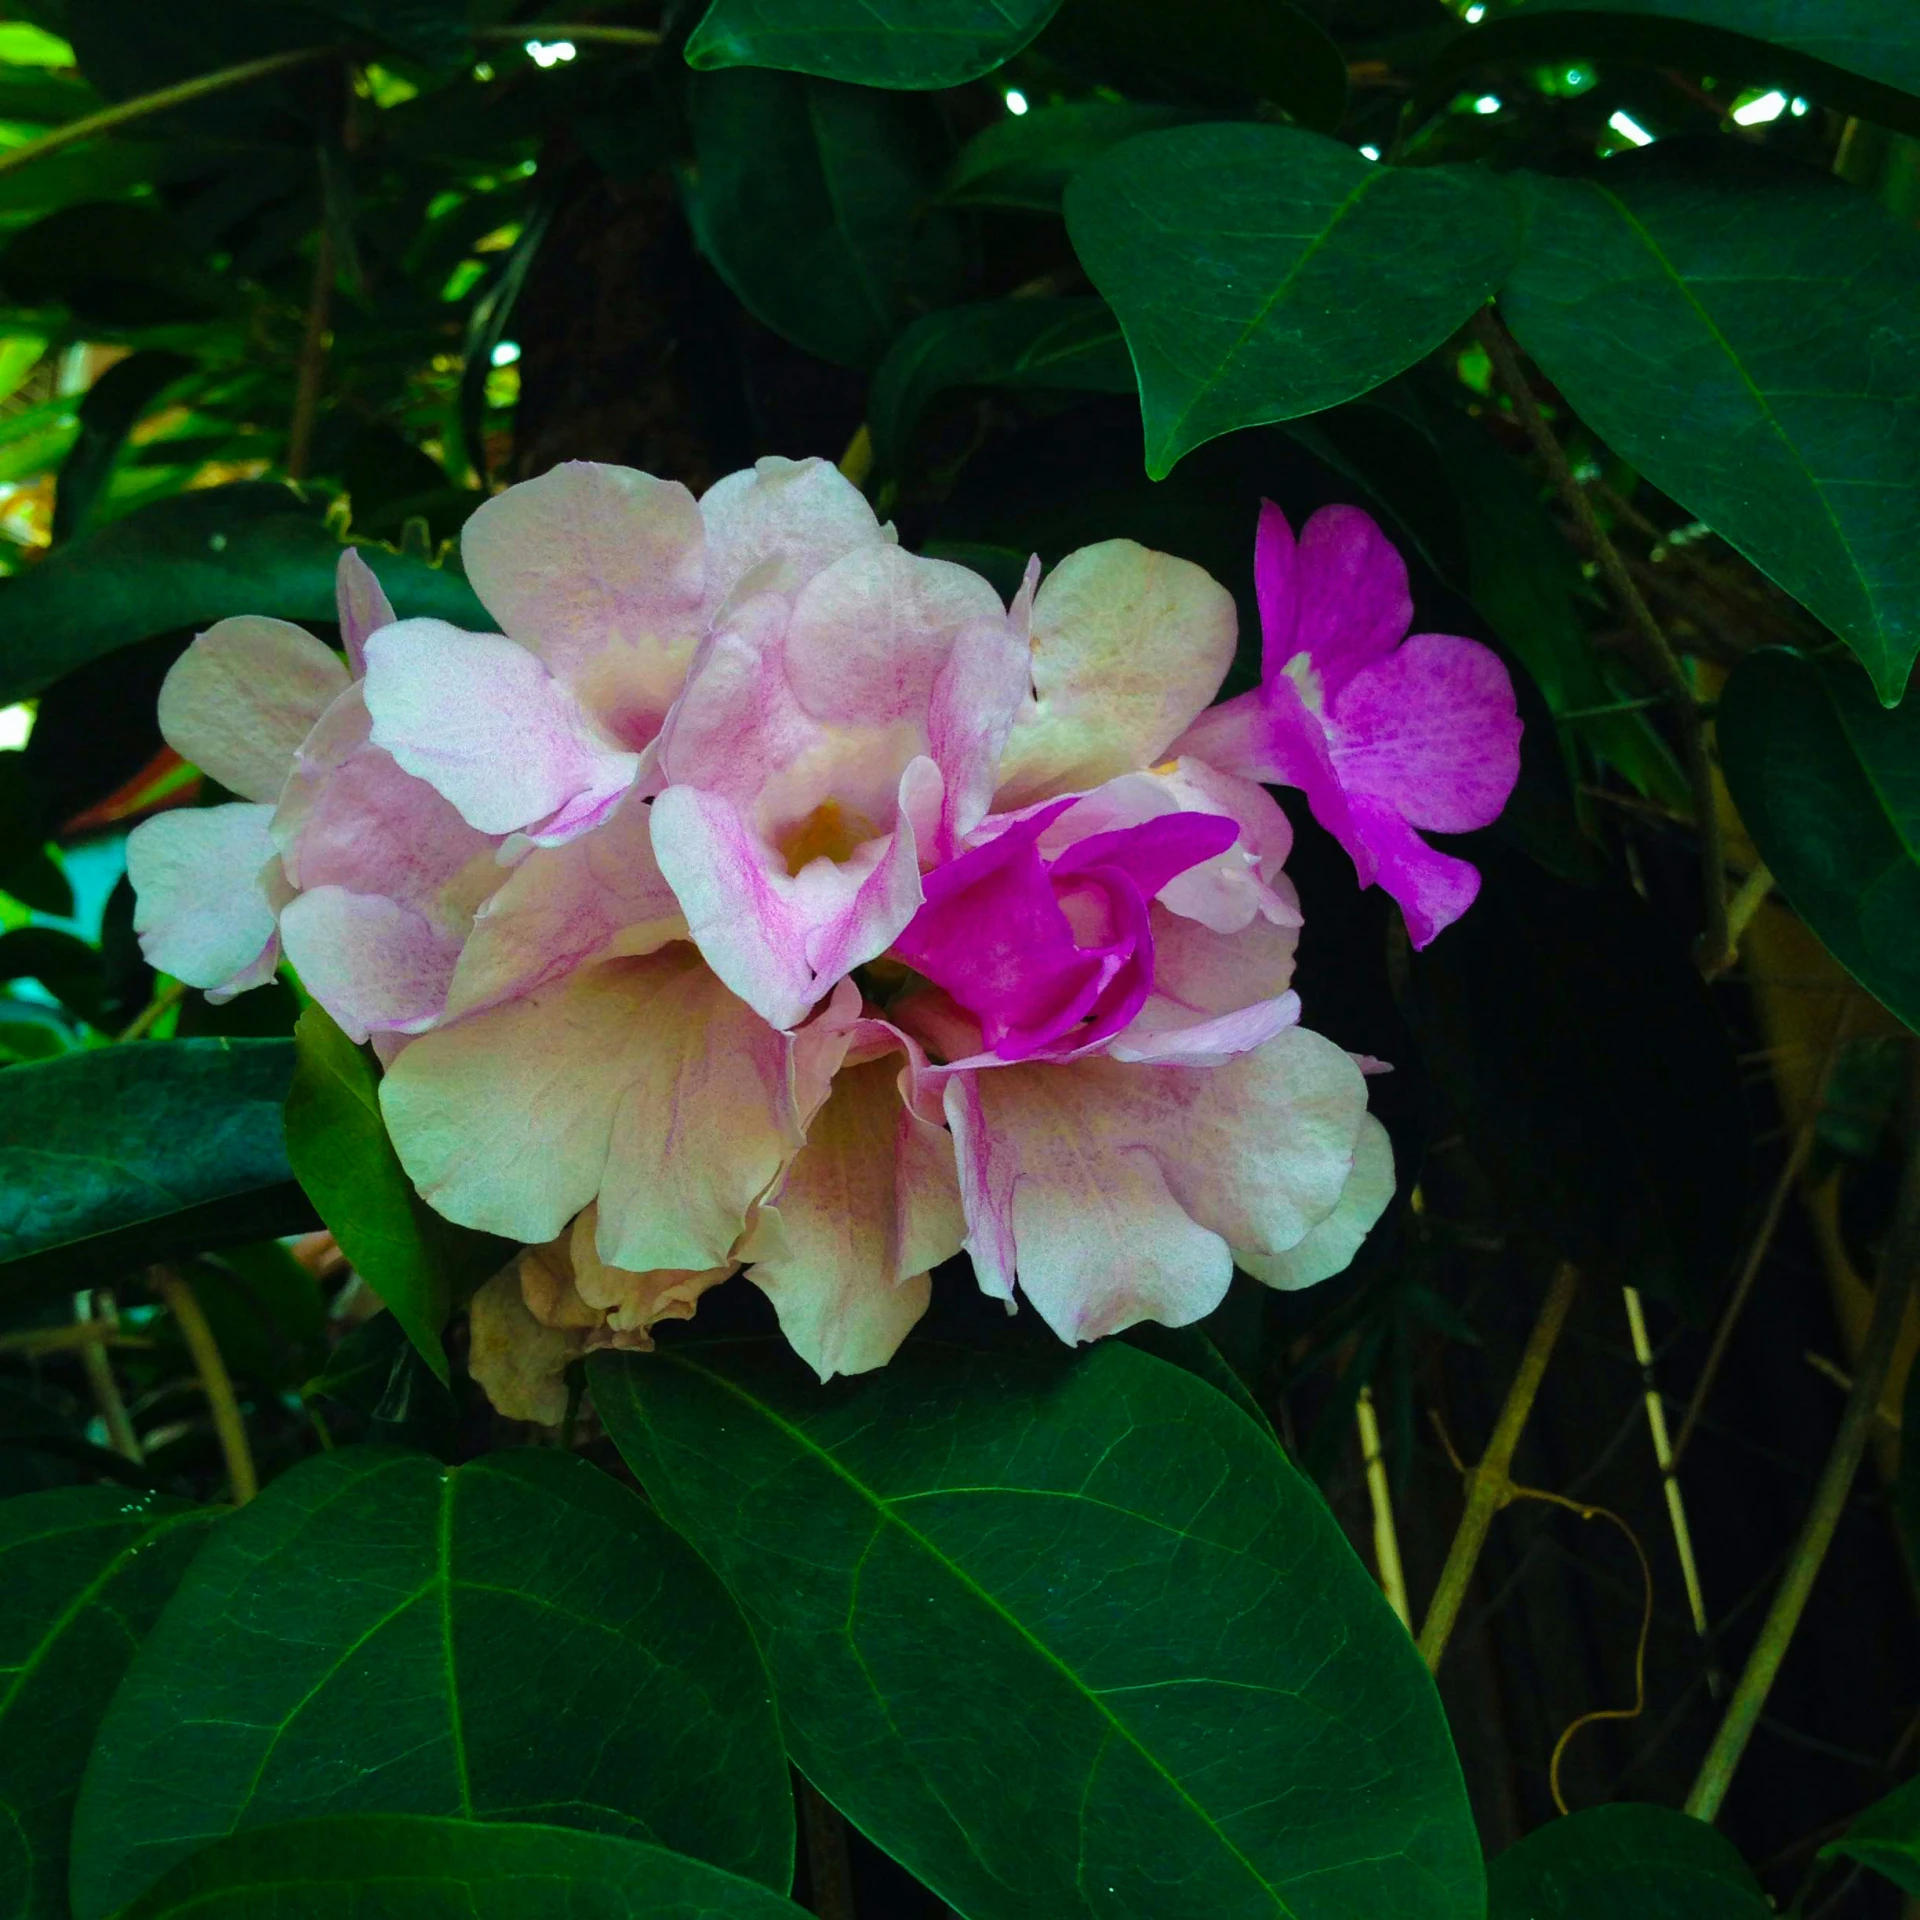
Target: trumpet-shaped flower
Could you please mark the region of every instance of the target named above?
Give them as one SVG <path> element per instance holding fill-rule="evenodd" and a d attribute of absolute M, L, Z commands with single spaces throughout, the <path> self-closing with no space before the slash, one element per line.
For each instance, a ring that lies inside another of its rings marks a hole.
<path fill-rule="evenodd" d="M 1418 830 L 1456 833 L 1483 827 L 1495 820 L 1518 778 L 1520 725 L 1507 672 L 1493 651 L 1468 638 L 1407 632 L 1413 615 L 1405 564 L 1373 520 L 1355 507 L 1327 506 L 1309 518 L 1297 544 L 1281 510 L 1264 502 L 1256 540 L 1255 579 L 1262 624 L 1263 682 L 1259 689 L 1204 713 L 1181 741 L 1181 750 L 1253 779 L 1301 788 L 1316 818 L 1346 848 L 1363 886 L 1378 882 L 1402 907 L 1414 946 L 1423 947 L 1469 908 L 1479 889 L 1479 872 L 1469 863 L 1431 847 Z"/>

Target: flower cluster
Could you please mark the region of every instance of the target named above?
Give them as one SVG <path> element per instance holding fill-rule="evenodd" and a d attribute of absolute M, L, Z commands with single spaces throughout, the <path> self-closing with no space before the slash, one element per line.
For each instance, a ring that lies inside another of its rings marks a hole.
<path fill-rule="evenodd" d="M 1222 1299 L 1235 1264 L 1274 1287 L 1300 1287 L 1342 1269 L 1392 1193 L 1392 1159 L 1355 1060 L 1299 1023 L 1288 820 L 1261 782 L 1292 782 L 1425 942 L 1472 900 L 1473 870 L 1418 837 L 1491 820 L 1515 779 L 1518 724 L 1500 663 L 1471 640 L 1413 636 L 1404 566 L 1370 520 L 1349 508 L 1316 514 L 1298 543 L 1269 506 L 1257 548 L 1267 674 L 1259 692 L 1210 710 L 1236 645 L 1234 602 L 1201 568 L 1119 539 L 1032 568 L 1011 606 L 966 568 L 903 551 L 857 490 L 824 462 L 766 459 L 705 493 L 607 465 L 570 464 L 489 500 L 466 525 L 464 566 L 500 633 L 398 619 L 352 550 L 339 570 L 344 663 L 314 636 L 273 619 L 227 619 L 196 639 L 165 684 L 160 717 L 168 741 L 240 800 L 154 818 L 129 843 L 140 931 L 153 964 L 220 997 L 263 982 L 284 957 L 344 1030 L 381 1053 L 383 1113 L 403 1165 L 432 1206 L 529 1249 L 473 1302 L 472 1366 L 503 1412 L 554 1419 L 567 1359 L 590 1345 L 637 1344 L 743 1265 L 822 1378 L 883 1365 L 928 1305 L 930 1269 L 965 1248 L 988 1295 L 1025 1298 L 1066 1341 L 1200 1318 Z"/>

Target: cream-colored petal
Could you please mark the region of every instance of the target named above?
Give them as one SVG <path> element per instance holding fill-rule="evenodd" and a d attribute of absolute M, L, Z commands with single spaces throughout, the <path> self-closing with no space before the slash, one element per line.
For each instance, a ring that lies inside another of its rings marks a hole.
<path fill-rule="evenodd" d="M 1280 1290 L 1298 1290 L 1344 1271 L 1351 1264 L 1366 1236 L 1386 1208 L 1395 1190 L 1395 1172 L 1390 1141 L 1382 1124 L 1368 1114 L 1355 1144 L 1353 1168 L 1335 1209 L 1291 1249 L 1270 1254 L 1237 1253 L 1237 1263 L 1262 1283 Z"/>
<path fill-rule="evenodd" d="M 1125 540 L 1113 540 L 1072 552 L 1043 581 L 1032 609 L 1033 698 L 1017 719 L 1002 764 L 996 809 L 1003 810 L 1095 786 L 1106 779 L 1149 766 L 1212 700 L 1233 658 L 1238 619 L 1231 595 L 1197 565 Z"/>
<path fill-rule="evenodd" d="M 633 1343 L 651 1346 L 650 1329 L 660 1321 L 692 1319 L 701 1295 L 736 1272 L 737 1261 L 699 1270 L 661 1269 L 638 1273 L 606 1264 L 597 1251 L 598 1208 L 589 1206 L 573 1223 L 566 1240 L 575 1298 L 596 1324 L 618 1335 L 631 1336 Z"/>
<path fill-rule="evenodd" d="M 582 1349 L 582 1336 L 545 1325 L 531 1312 L 523 1295 L 518 1263 L 491 1278 L 476 1292 L 469 1306 L 469 1369 L 498 1413 L 505 1417 L 551 1426 L 564 1419 L 567 1397 L 564 1369 Z"/>
<path fill-rule="evenodd" d="M 234 803 L 210 808 L 184 808 L 162 813 L 136 826 L 127 843 L 127 872 L 136 896 L 134 927 L 149 963 L 180 980 L 225 998 L 272 977 L 278 958 L 277 917 L 288 896 L 271 837 L 272 809 L 262 804 Z"/>
<path fill-rule="evenodd" d="M 278 799 L 302 742 L 329 705 L 349 685 L 349 673 L 332 651 L 305 629 L 260 615 L 224 619 L 198 636 L 170 670 L 158 698 L 160 732 L 173 749 L 242 799 L 268 804 Z"/>

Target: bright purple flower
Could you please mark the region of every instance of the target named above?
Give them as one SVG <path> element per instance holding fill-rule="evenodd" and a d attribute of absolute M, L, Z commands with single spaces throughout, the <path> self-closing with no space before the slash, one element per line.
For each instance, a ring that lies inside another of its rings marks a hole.
<path fill-rule="evenodd" d="M 1518 776 L 1521 725 L 1507 671 L 1492 650 L 1463 636 L 1406 633 L 1413 614 L 1405 563 L 1374 521 L 1355 507 L 1329 506 L 1310 517 L 1297 544 L 1280 509 L 1265 501 L 1256 534 L 1255 577 L 1264 640 L 1262 687 L 1207 711 L 1191 727 L 1176 749 L 1253 779 L 1301 788 L 1318 820 L 1348 851 L 1363 886 L 1378 882 L 1401 905 L 1415 947 L 1423 947 L 1469 908 L 1480 886 L 1476 868 L 1429 845 L 1417 830 L 1456 833 L 1487 826 L 1497 817 Z"/>
<path fill-rule="evenodd" d="M 1179 812 L 1079 839 L 1049 860 L 1037 844 L 1048 826 L 1077 803 L 1071 796 L 1039 808 L 994 838 L 925 876 L 925 903 L 895 943 L 893 952 L 980 1020 L 985 1049 L 1008 1061 L 1093 1048 L 1124 1029 L 1144 1007 L 1154 980 L 1154 944 L 1148 912 L 1152 898 L 1187 870 L 1225 853 L 1240 836 L 1238 822 L 1214 813 Z"/>

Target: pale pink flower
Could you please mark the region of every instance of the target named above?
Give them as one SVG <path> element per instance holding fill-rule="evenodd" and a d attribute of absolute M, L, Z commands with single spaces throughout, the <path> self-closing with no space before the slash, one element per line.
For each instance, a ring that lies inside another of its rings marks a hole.
<path fill-rule="evenodd" d="M 1413 612 L 1405 563 L 1369 515 L 1348 506 L 1325 507 L 1309 519 L 1297 544 L 1281 511 L 1266 501 L 1259 520 L 1254 568 L 1263 642 L 1263 685 L 1203 714 L 1179 744 L 1181 750 L 1253 779 L 1301 788 L 1316 818 L 1348 851 L 1363 886 L 1377 882 L 1401 905 L 1414 946 L 1423 947 L 1471 906 L 1480 878 L 1472 864 L 1431 847 L 1417 829 L 1455 834 L 1487 826 L 1497 817 L 1518 777 L 1521 726 L 1508 673 L 1493 651 L 1463 636 L 1407 634 Z"/>

